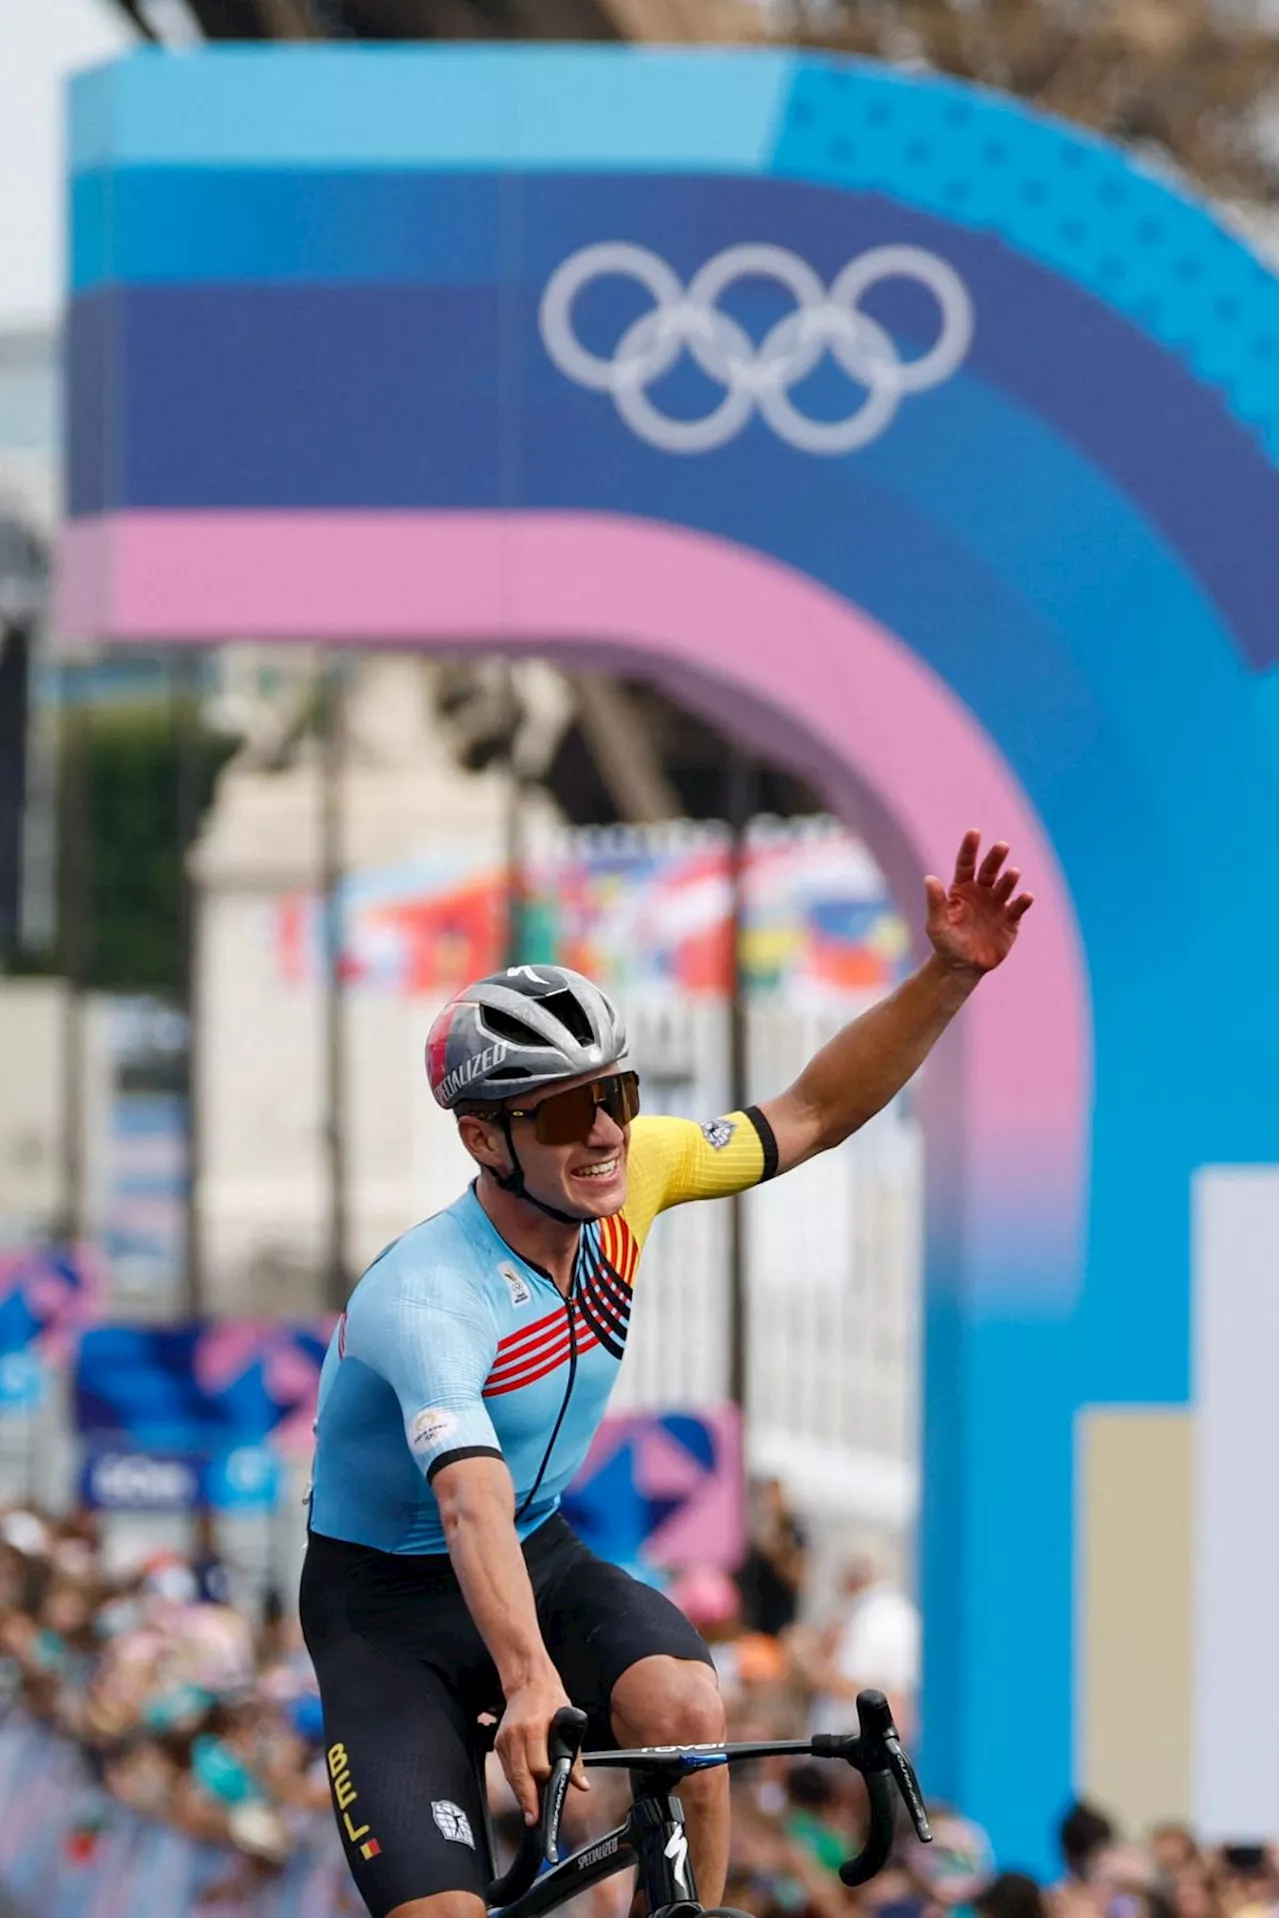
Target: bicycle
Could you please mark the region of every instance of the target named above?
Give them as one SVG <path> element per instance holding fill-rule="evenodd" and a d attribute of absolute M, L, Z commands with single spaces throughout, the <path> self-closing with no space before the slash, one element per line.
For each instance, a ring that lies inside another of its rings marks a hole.
<path fill-rule="evenodd" d="M 871 1814 L 862 1851 L 839 1867 L 840 1881 L 851 1887 L 865 1883 L 885 1865 L 894 1841 L 896 1786 L 922 1843 L 932 1839 L 917 1777 L 902 1747 L 884 1694 L 869 1689 L 857 1695 L 858 1734 L 817 1734 L 813 1739 L 647 1748 L 581 1754 L 585 1767 L 629 1769 L 634 1800 L 626 1823 L 561 1860 L 558 1853 L 559 1826 L 571 1772 L 588 1722 L 584 1713 L 565 1707 L 553 1718 L 548 1743 L 552 1771 L 543 1791 L 539 1821 L 527 1830 L 512 1866 L 489 1885 L 486 1900 L 492 1918 L 537 1918 L 634 1863 L 648 1918 L 747 1918 L 728 1907 L 704 1908 L 698 1900 L 684 1829 L 684 1812 L 674 1786 L 695 1772 L 754 1758 L 786 1756 L 844 1760 L 860 1772 L 866 1783 Z"/>

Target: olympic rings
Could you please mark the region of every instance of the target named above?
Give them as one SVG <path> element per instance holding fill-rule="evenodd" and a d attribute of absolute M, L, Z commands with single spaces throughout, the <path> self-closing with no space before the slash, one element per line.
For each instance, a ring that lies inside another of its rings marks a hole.
<path fill-rule="evenodd" d="M 974 316 L 968 289 L 950 265 L 921 247 L 889 244 L 868 250 L 845 265 L 828 291 L 810 265 L 782 247 L 766 243 L 735 245 L 706 261 L 685 290 L 671 267 L 651 250 L 627 242 L 604 242 L 583 248 L 562 263 L 545 286 L 539 310 L 540 332 L 548 354 L 562 373 L 582 386 L 610 394 L 621 417 L 639 437 L 666 452 L 694 455 L 726 444 L 758 410 L 779 437 L 798 450 L 832 457 L 868 444 L 888 427 L 903 397 L 936 386 L 956 371 L 972 341 Z M 914 280 L 934 296 L 941 322 L 937 340 L 923 355 L 904 362 L 889 332 L 858 307 L 859 299 L 879 281 L 894 277 Z M 653 307 L 627 327 L 609 359 L 583 347 L 573 327 L 573 305 L 579 293 L 598 277 L 632 277 L 651 295 Z M 687 351 L 707 377 L 726 387 L 725 397 L 701 419 L 674 419 L 661 412 L 646 391 Z M 795 300 L 795 310 L 773 326 L 759 344 L 716 303 L 733 282 L 746 277 L 773 279 Z M 826 422 L 802 413 L 789 396 L 828 353 L 866 396 L 846 418 Z"/>

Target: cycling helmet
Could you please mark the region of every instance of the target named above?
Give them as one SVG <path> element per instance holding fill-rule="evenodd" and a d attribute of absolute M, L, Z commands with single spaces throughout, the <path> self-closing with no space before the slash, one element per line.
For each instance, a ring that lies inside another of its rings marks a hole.
<path fill-rule="evenodd" d="M 427 1071 L 432 1094 L 442 1107 L 499 1102 L 546 1085 L 614 1065 L 626 1052 L 626 1031 L 620 1015 L 606 995 L 580 973 L 555 965 L 518 965 L 486 977 L 464 989 L 442 1009 L 431 1027 L 426 1046 Z"/>
<path fill-rule="evenodd" d="M 576 971 L 553 965 L 518 965 L 488 976 L 463 990 L 443 1008 L 430 1029 L 426 1047 L 426 1067 L 432 1094 L 444 1109 L 497 1103 L 561 1080 L 609 1068 L 626 1054 L 626 1028 L 616 1008 L 601 990 Z M 501 1186 L 561 1222 L 581 1225 L 589 1215 L 574 1215 L 546 1203 L 527 1191 L 508 1117 L 498 1111 L 511 1162 L 511 1171 L 492 1174 Z"/>

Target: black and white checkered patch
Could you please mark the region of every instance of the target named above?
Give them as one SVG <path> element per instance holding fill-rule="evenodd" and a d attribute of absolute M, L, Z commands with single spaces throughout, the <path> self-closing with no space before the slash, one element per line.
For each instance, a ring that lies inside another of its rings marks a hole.
<path fill-rule="evenodd" d="M 439 1829 L 446 1839 L 464 1844 L 475 1850 L 475 1841 L 468 1816 L 459 1806 L 450 1801 L 432 1801 L 432 1814 Z"/>

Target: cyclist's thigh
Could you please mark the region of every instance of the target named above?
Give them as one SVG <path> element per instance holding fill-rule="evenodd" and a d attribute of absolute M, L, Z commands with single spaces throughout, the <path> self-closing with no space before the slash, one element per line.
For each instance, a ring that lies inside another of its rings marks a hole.
<path fill-rule="evenodd" d="M 570 1533 L 536 1586 L 539 1618 L 545 1642 L 570 1698 L 591 1715 L 590 1740 L 612 1742 L 609 1702 L 615 1683 L 631 1665 L 646 1657 L 667 1656 L 714 1665 L 706 1643 L 682 1612 L 662 1594 L 595 1555 Z"/>
<path fill-rule="evenodd" d="M 480 1793 L 471 1755 L 465 1710 L 441 1676 L 414 1654 L 349 1626 L 339 1592 L 308 1593 L 304 1582 L 303 1625 L 320 1688 L 324 1712 L 325 1757 L 336 1820 L 354 1881 L 373 1918 L 383 1918 L 404 1902 L 442 1892 L 465 1891 L 483 1897 L 488 1871 Z"/>

